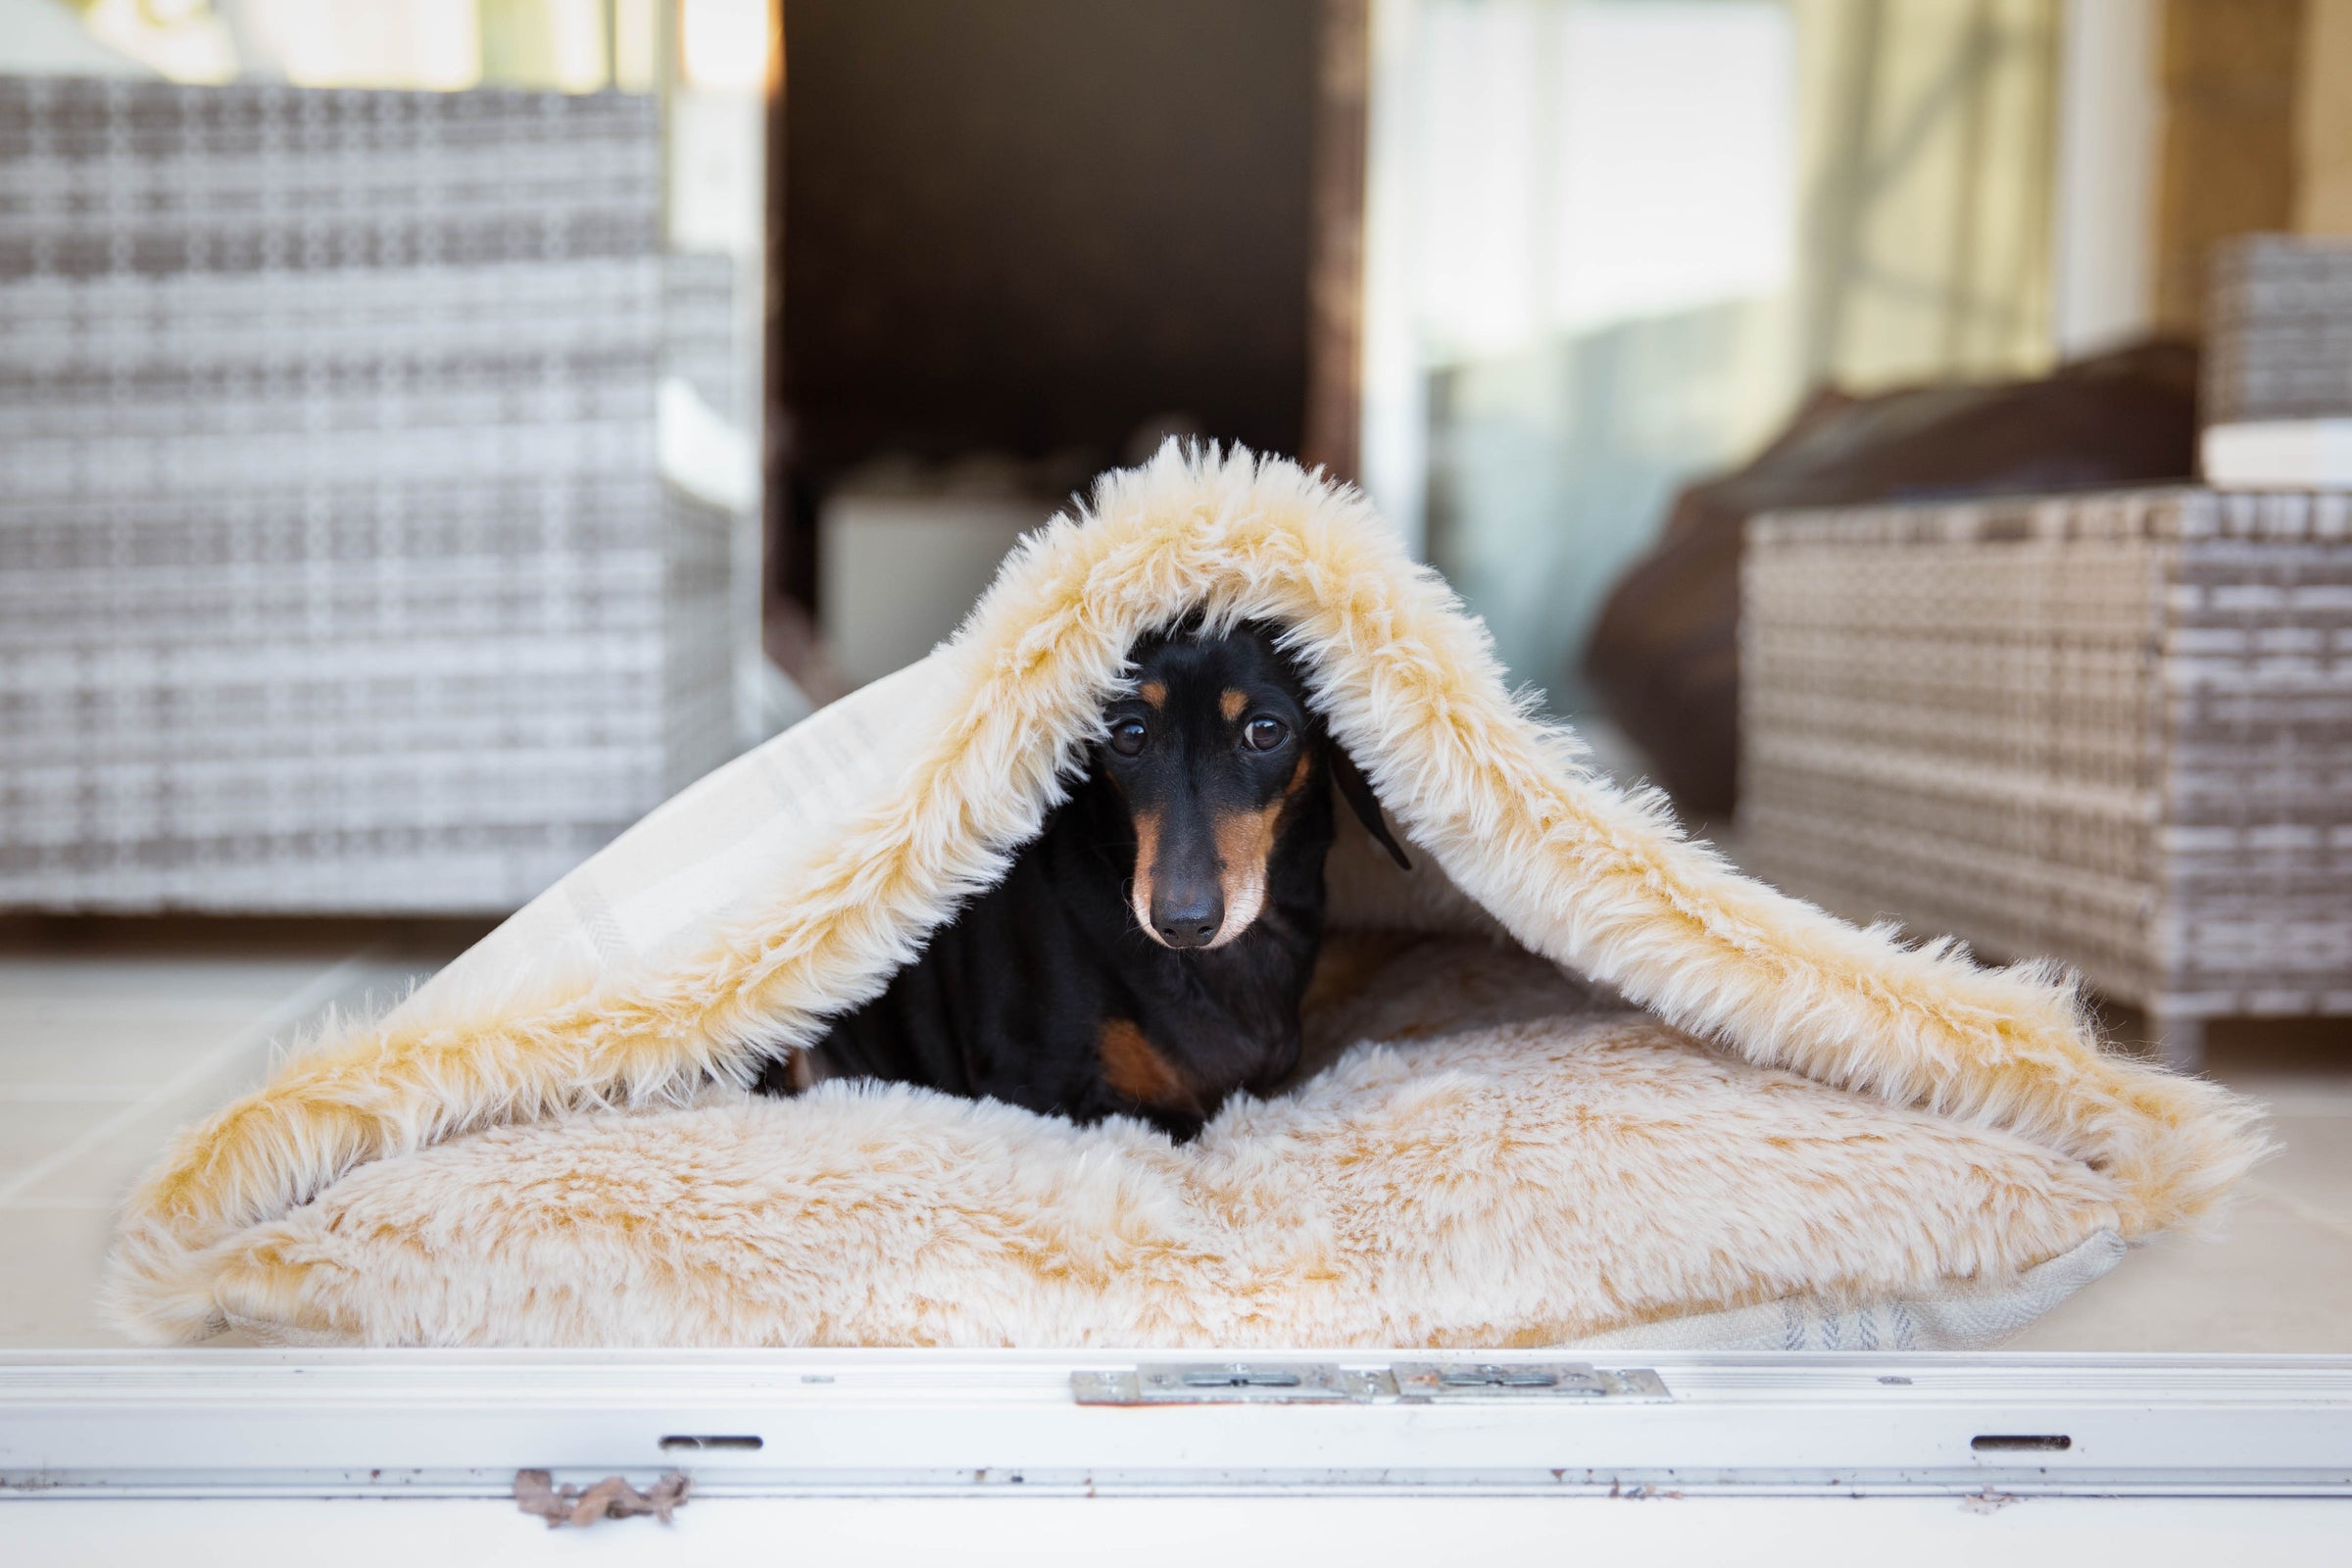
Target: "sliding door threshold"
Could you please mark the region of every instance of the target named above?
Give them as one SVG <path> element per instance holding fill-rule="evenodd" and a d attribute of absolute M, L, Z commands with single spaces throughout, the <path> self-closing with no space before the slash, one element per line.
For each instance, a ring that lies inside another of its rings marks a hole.
<path fill-rule="evenodd" d="M 1213 1355 L 1098 1351 L 825 1350 L 694 1352 L 212 1350 L 0 1354 L 0 1490 L 21 1497 L 466 1497 L 509 1494 L 518 1470 L 548 1470 L 558 1484 L 685 1471 L 697 1496 L 1370 1494 L 2352 1496 L 2352 1357 L 1800 1354 L 1286 1351 Z"/>

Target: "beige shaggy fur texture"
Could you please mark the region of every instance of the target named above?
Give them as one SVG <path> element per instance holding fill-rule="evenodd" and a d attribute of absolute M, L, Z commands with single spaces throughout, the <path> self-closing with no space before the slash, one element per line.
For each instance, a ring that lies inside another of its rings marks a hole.
<path fill-rule="evenodd" d="M 1544 960 L 1473 939 L 1424 938 L 1350 967 L 1368 978 L 1313 1020 L 1324 1042 L 1357 1041 L 1333 1067 L 1272 1102 L 1237 1102 L 1186 1149 L 1132 1121 L 1090 1128 L 908 1088 L 833 1083 L 788 1102 L 725 1092 L 691 1109 L 602 1113 L 484 1132 L 361 1169 L 286 1219 L 249 1231 L 221 1271 L 218 1298 L 231 1321 L 274 1339 L 384 1345 L 1528 1346 L 1558 1344 L 1673 1315 L 1798 1296 L 1869 1299 L 1916 1294 L 1951 1277 L 2006 1277 L 2116 1224 L 2114 1183 L 2053 1152 L 1699 1049 L 1643 1013 L 1594 1009 Z"/>
<path fill-rule="evenodd" d="M 1656 800 L 1626 796 L 1586 769 L 1573 737 L 1536 722 L 1506 692 L 1484 630 L 1355 496 L 1285 463 L 1169 448 L 1146 467 L 1105 476 L 1087 511 L 1033 534 L 936 665 L 945 698 L 900 775 L 802 862 L 654 963 L 573 987 L 537 984 L 472 1012 L 404 1009 L 293 1057 L 269 1085 L 181 1135 L 129 1200 L 112 1259 L 112 1317 L 151 1342 L 206 1335 L 266 1299 L 298 1323 L 324 1269 L 291 1241 L 335 1204 L 300 1209 L 339 1183 L 397 1206 L 391 1160 L 485 1128 L 515 1128 L 438 1152 L 452 1181 L 487 1180 L 505 1152 L 557 1136 L 625 1160 L 638 1126 L 582 1112 L 658 1106 L 753 1074 L 760 1048 L 809 1040 L 828 1015 L 872 996 L 962 898 L 991 882 L 1057 800 L 1138 636 L 1198 609 L 1215 623 L 1261 616 L 1285 625 L 1328 722 L 1422 854 L 1522 947 L 1609 987 L 1672 1027 L 1721 1048 L 1718 1084 L 1828 1085 L 1948 1137 L 2029 1146 L 2077 1165 L 2084 1182 L 2058 1205 L 2137 1238 L 2204 1214 L 2263 1147 L 2246 1108 L 2212 1086 L 2102 1053 L 2069 984 L 2042 966 L 1984 970 L 1945 947 L 1908 948 L 1751 882 L 1680 834 Z M 1132 1128 L 1081 1134 L 1000 1108 L 837 1090 L 801 1105 L 695 1109 L 667 1119 L 685 1160 L 706 1137 L 747 1149 L 807 1137 L 853 1160 L 889 1151 L 974 1194 L 1020 1189 L 1056 1161 L 1168 1195 L 1182 1160 Z M 1817 1214 L 1791 1207 L 1767 1228 L 1784 1252 L 1755 1277 L 1673 1268 L 1654 1281 L 1618 1271 L 1663 1266 L 1645 1253 L 1575 1254 L 1543 1288 L 1563 1293 L 1531 1326 L 1592 1320 L 1590 1302 L 1619 1300 L 1638 1313 L 1715 1304 L 1774 1280 L 1832 1287 L 1911 1272 L 1924 1251 L 1855 1274 L 1845 1265 L 1847 1209 L 1828 1200 Z M 1938 1227 L 1939 1268 L 2012 1268 L 2053 1250 L 2075 1222 L 2021 1215 L 1904 1139 L 1905 1156 L 1877 1172 Z M 419 1208 L 414 1259 L 467 1258 L 562 1289 L 520 1265 L 530 1248 L 464 1247 L 449 1224 L 488 1219 L 506 1200 L 495 1188 L 433 1226 Z M 1486 1158 L 1487 1145 L 1449 1146 L 1395 1123 L 1386 1141 L 1357 1132 L 1310 1139 L 1319 1154 L 1454 1166 Z M 1441 1285 L 1434 1252 L 1413 1272 L 1371 1280 L 1389 1323 L 1476 1336 L 1475 1325 L 1408 1293 Z M 1163 1275 L 1152 1293 L 1135 1260 L 1104 1295 L 1215 1296 L 1207 1272 L 1224 1253 L 1144 1250 Z M 1467 1280 L 1532 1244 L 1465 1222 L 1442 1227 Z M 1629 1190 L 1634 1231 L 1697 1224 L 1671 1185 Z M 1251 1118 L 1294 1113 L 1240 1105 L 1200 1156 L 1250 1163 Z M 834 1213 L 807 1241 L 807 1282 L 858 1255 Z M 1303 1294 L 1258 1291 L 1266 1311 L 1298 1311 L 1262 1338 L 1311 1338 L 1325 1323 Z M 656 1280 L 666 1265 L 650 1222 L 615 1246 Z M 729 1342 L 769 1340 L 756 1301 L 729 1298 Z M 1693 1149 L 1750 1128 L 1720 1092 Z M 1498 1065 L 1502 1038 L 1461 1036 L 1443 1061 Z M 1316 1096 L 1352 1090 L 1306 1088 L 1295 1113 L 1318 1127 L 1346 1118 Z M 891 1332 L 828 1316 L 808 1331 L 869 1343 Z M 1110 1333 L 1188 1321 L 1164 1298 Z M 885 1124 L 929 1129 L 871 1144 L 833 1130 Z M 1352 1060 L 1342 1079 L 1414 1056 L 1417 1047 Z M 1695 1061 L 1650 1025 L 1618 1036 Z M 737 1220 L 721 1207 L 698 1246 L 721 1248 Z M 1037 1309 L 1076 1333 L 1069 1293 Z M 634 1337 L 624 1325 L 581 1318 L 578 1333 Z M 967 1285 L 951 1272 L 918 1289 L 946 1298 Z M 1189 1192 L 1239 1191 L 1203 1171 Z M 1375 1178 L 1399 1203 L 1422 1186 Z M 1034 1344 L 1065 1330 L 996 1330 Z M 492 1287 L 449 1276 L 443 1295 Z M 376 1283 L 360 1278 L 339 1298 L 364 1299 Z M 1486 1212 L 1517 1214 L 1533 1188 Z M 662 1332 L 690 1333 L 683 1305 Z"/>

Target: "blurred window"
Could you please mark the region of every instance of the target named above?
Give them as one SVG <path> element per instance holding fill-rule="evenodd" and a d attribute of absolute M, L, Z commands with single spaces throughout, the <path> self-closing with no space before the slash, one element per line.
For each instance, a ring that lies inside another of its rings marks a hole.
<path fill-rule="evenodd" d="M 1373 309 L 1402 312 L 1422 415 L 1415 428 L 1384 427 L 1391 446 L 1421 444 L 1403 466 L 1369 421 L 1365 471 L 1407 475 L 1419 494 L 1379 498 L 1422 522 L 1429 554 L 1488 620 L 1516 678 L 1546 689 L 1557 710 L 1586 706 L 1575 666 L 1597 604 L 1628 560 L 1647 544 L 1678 485 L 1749 456 L 1819 380 L 1854 387 L 2039 369 L 2048 360 L 2049 216 L 2059 0 L 1386 0 L 1374 156 L 1374 207 L 1388 190 L 1397 219 L 1372 224 Z"/>
<path fill-rule="evenodd" d="M 77 12 L 86 36 L 125 69 L 190 82 L 268 79 L 307 86 L 455 90 L 485 85 L 585 92 L 612 88 L 642 92 L 654 89 L 659 0 L 0 0 L 0 71 L 84 72 L 104 68 L 58 49 L 52 41 L 52 16 Z M 694 9 L 741 9 L 747 0 L 683 0 L 692 23 Z"/>

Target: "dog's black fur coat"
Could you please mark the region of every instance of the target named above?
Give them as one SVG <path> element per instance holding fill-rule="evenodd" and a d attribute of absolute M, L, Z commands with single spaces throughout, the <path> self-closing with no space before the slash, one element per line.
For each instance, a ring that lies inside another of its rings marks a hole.
<path fill-rule="evenodd" d="M 997 886 L 960 909 L 875 1000 L 837 1019 L 815 1050 L 823 1075 L 903 1081 L 1091 1121 L 1114 1113 L 1142 1115 L 1180 1140 L 1192 1138 L 1233 1092 L 1267 1092 L 1295 1069 L 1300 1051 L 1299 1009 L 1323 938 L 1325 856 L 1333 840 L 1332 780 L 1400 864 L 1404 862 L 1362 777 L 1328 739 L 1295 668 L 1262 626 L 1247 625 L 1210 639 L 1180 630 L 1137 648 L 1135 694 L 1112 703 L 1085 777 Z M 802 1082 L 782 1059 L 768 1066 L 759 1087 L 786 1095 Z M 1236 934 L 1222 928 L 1246 918 L 1256 865 L 1262 865 L 1262 904 Z M 1143 929 L 1146 906 L 1160 936 Z"/>

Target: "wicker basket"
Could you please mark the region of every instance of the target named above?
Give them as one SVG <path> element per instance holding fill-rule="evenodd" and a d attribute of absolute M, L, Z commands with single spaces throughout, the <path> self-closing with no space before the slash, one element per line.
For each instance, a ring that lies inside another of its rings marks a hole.
<path fill-rule="evenodd" d="M 2175 490 L 1784 513 L 1751 521 L 1743 575 L 1740 841 L 1743 859 L 1760 874 L 1855 919 L 1893 918 L 1918 933 L 1953 932 L 1993 957 L 2056 956 L 2108 996 L 2147 1009 L 2169 1056 L 2195 1060 L 2205 1018 L 2228 1015 L 2352 1012 L 2352 495 L 2239 494 Z"/>
<path fill-rule="evenodd" d="M 282 87 L 0 79 L 0 905 L 114 909 L 499 910 L 523 902 L 734 746 L 731 514 L 663 483 L 655 435 L 659 377 L 709 379 L 707 343 L 733 329 L 727 259 L 665 255 L 661 241 L 660 121 L 651 99 L 520 93 L 316 92 Z"/>

